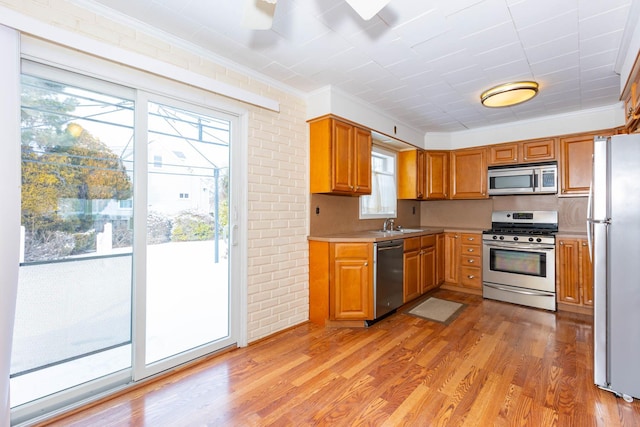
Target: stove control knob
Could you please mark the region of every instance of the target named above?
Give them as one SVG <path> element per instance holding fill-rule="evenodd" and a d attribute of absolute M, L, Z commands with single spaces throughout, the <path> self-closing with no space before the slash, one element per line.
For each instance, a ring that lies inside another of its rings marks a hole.
<path fill-rule="evenodd" d="M 504 240 L 504 236 L 500 236 L 499 238 L 500 240 Z"/>
<path fill-rule="evenodd" d="M 541 238 L 537 238 L 536 240 L 539 244 L 542 240 Z"/>
<path fill-rule="evenodd" d="M 495 240 L 498 238 L 495 234 L 492 238 Z"/>
<path fill-rule="evenodd" d="M 514 237 L 513 238 L 514 241 L 518 241 L 520 239 L 516 236 Z"/>
<path fill-rule="evenodd" d="M 529 242 L 533 242 L 534 240 L 535 239 L 531 237 L 529 238 L 528 239 Z"/>

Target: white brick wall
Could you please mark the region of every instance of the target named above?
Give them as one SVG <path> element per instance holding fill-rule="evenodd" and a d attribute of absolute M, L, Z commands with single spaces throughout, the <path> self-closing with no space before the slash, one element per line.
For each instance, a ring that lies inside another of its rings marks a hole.
<path fill-rule="evenodd" d="M 75 4 L 60 0 L 0 0 L 0 4 L 47 23 L 160 60 L 276 100 L 280 103 L 280 113 L 242 104 L 250 113 L 248 135 L 248 267 L 248 338 L 250 342 L 308 320 L 308 265 L 307 226 L 308 204 L 307 165 L 308 151 L 305 101 L 249 76 L 215 63 L 207 58 L 149 34 L 79 8 Z M 225 103 L 236 102 L 224 98 Z"/>

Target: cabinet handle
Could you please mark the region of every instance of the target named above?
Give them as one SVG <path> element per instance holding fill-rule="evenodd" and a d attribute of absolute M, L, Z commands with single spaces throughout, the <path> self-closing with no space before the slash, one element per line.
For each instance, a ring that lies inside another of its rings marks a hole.
<path fill-rule="evenodd" d="M 474 263 L 474 260 L 472 259 L 468 259 L 469 264 L 470 263 Z"/>
<path fill-rule="evenodd" d="M 469 236 L 468 241 L 473 241 L 476 239 L 472 237 L 470 237 Z"/>
<path fill-rule="evenodd" d="M 474 252 L 474 249 L 472 248 L 468 248 L 468 252 Z"/>
<path fill-rule="evenodd" d="M 473 279 L 476 277 L 473 275 L 468 275 L 467 278 L 469 279 Z"/>

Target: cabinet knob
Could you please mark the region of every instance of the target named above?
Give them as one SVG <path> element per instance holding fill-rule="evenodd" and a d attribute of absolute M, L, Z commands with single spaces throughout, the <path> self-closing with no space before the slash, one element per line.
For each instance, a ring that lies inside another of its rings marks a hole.
<path fill-rule="evenodd" d="M 469 264 L 470 263 L 474 263 L 474 260 L 472 259 L 468 259 Z"/>
<path fill-rule="evenodd" d="M 629 107 L 627 115 L 627 118 L 631 118 L 633 113 L 633 107 Z"/>
<path fill-rule="evenodd" d="M 584 242 L 582 244 L 583 247 L 586 247 L 588 244 Z"/>
<path fill-rule="evenodd" d="M 474 249 L 472 248 L 468 248 L 468 252 L 474 252 Z"/>
<path fill-rule="evenodd" d="M 472 237 L 470 237 L 469 236 L 468 241 L 473 241 L 476 239 Z"/>
<path fill-rule="evenodd" d="M 564 245 L 564 242 L 562 241 L 561 240 L 560 245 Z"/>
<path fill-rule="evenodd" d="M 368 262 L 366 262 L 365 261 L 364 266 L 368 266 Z"/>
<path fill-rule="evenodd" d="M 474 279 L 476 277 L 473 275 L 468 275 L 467 277 L 470 279 Z"/>

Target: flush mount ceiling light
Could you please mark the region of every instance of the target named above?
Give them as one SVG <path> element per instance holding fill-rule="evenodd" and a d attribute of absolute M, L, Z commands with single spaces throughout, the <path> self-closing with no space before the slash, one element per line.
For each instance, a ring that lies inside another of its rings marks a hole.
<path fill-rule="evenodd" d="M 494 87 L 482 93 L 480 97 L 482 104 L 486 107 L 497 108 L 515 105 L 529 100 L 538 94 L 538 83 L 533 81 L 520 81 L 522 82 L 517 82 L 502 84 Z"/>

